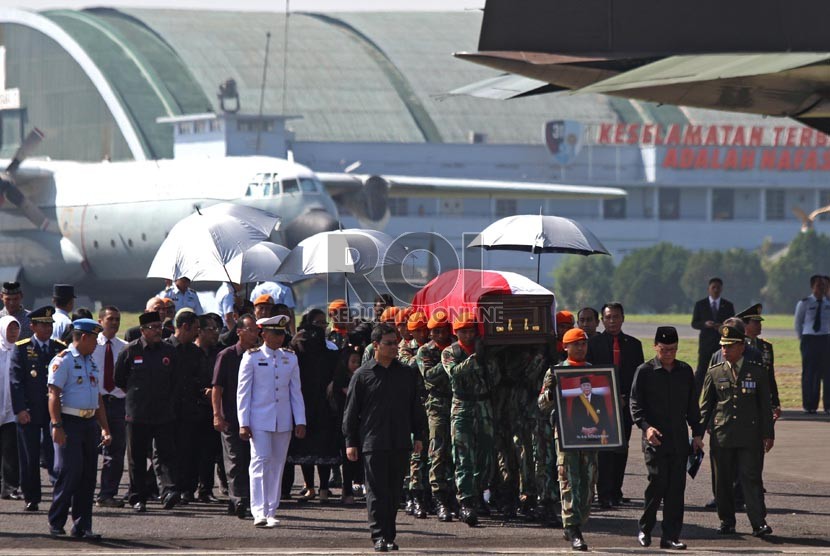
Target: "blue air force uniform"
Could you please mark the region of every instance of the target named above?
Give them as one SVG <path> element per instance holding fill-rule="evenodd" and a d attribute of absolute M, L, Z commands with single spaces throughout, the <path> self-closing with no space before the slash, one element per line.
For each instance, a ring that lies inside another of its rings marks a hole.
<path fill-rule="evenodd" d="M 176 312 L 184 308 L 190 308 L 198 315 L 203 314 L 203 310 L 196 292 L 189 288 L 183 292 L 178 289 L 175 285 L 173 285 L 161 291 L 157 296 L 171 299 L 175 304 Z"/>
<path fill-rule="evenodd" d="M 54 482 L 55 478 L 53 467 L 54 454 L 49 425 L 47 376 L 49 363 L 55 355 L 67 347 L 61 341 L 49 339 L 42 343 L 34 336 L 17 342 L 13 356 L 11 377 L 12 406 L 16 415 L 25 410 L 29 413 L 30 421 L 27 425 L 18 423 L 18 438 L 21 488 L 28 509 L 35 509 L 41 498 L 40 462 L 42 454 L 50 477 Z M 32 322 L 51 323 L 55 308 L 48 306 L 31 312 L 29 317 Z"/>
<path fill-rule="evenodd" d="M 73 535 L 82 536 L 92 532 L 92 510 L 97 471 L 97 459 L 101 430 L 95 418 L 99 402 L 99 385 L 103 378 L 103 371 L 98 368 L 91 355 L 81 355 L 74 344 L 59 354 L 50 362 L 48 385 L 60 389 L 61 412 L 61 424 L 66 434 L 66 440 L 63 446 L 55 445 L 55 468 L 57 475 L 52 504 L 48 515 L 50 526 L 53 531 L 62 529 L 67 520 L 71 507 L 74 524 Z M 101 327 L 90 319 L 80 319 L 73 323 L 74 329 L 97 334 Z"/>

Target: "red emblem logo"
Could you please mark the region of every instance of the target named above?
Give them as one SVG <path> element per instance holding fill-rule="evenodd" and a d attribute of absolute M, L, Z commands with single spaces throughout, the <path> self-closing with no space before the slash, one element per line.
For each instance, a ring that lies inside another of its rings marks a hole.
<path fill-rule="evenodd" d="M 162 361 L 163 365 L 165 365 L 166 366 L 170 364 L 170 358 L 168 357 L 163 357 Z"/>

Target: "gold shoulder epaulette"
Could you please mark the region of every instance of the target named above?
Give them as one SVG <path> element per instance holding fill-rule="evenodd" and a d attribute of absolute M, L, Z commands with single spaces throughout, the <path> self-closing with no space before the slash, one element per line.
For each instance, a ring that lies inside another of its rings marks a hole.
<path fill-rule="evenodd" d="M 66 347 L 67 347 L 67 344 L 60 340 L 56 339 L 52 341 L 54 341 L 61 346 Z"/>
<path fill-rule="evenodd" d="M 31 341 L 31 337 L 29 338 L 28 338 L 15 342 L 15 345 L 19 345 L 18 346 L 27 344 L 28 343 Z"/>
<path fill-rule="evenodd" d="M 68 349 L 64 349 L 55 356 L 60 357 L 62 357 L 66 355 L 69 351 Z"/>
<path fill-rule="evenodd" d="M 257 352 L 259 348 L 250 348 L 248 351 L 248 353 L 252 353 L 250 354 Z"/>

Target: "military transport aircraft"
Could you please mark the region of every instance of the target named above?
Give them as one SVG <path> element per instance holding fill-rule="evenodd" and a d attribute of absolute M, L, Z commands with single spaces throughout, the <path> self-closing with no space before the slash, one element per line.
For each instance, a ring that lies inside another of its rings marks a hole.
<path fill-rule="evenodd" d="M 487 98 L 505 99 L 566 90 L 582 93 L 601 93 L 652 102 L 792 118 L 825 133 L 830 132 L 830 37 L 825 26 L 830 16 L 830 3 L 825 0 L 700 0 L 693 2 L 662 2 L 651 0 L 487 0 L 477 52 L 454 54 L 463 59 L 508 73 L 451 92 Z"/>
<path fill-rule="evenodd" d="M 365 225 L 383 223 L 388 214 L 387 197 L 391 193 L 397 196 L 543 198 L 614 198 L 626 195 L 622 189 L 596 187 L 499 181 L 342 174 L 316 174 L 306 167 L 285 159 L 259 156 L 198 159 L 87 163 L 31 159 L 23 163 L 43 137 L 37 129 L 28 134 L 0 181 L 0 281 L 18 280 L 35 290 L 44 291 L 54 283 L 81 283 L 87 292 L 130 292 L 132 288 L 147 289 L 145 277 L 156 251 L 172 227 L 199 207 L 228 201 L 260 208 L 281 217 L 271 240 L 290 247 L 314 233 L 338 228 L 338 205 L 345 207 Z"/>

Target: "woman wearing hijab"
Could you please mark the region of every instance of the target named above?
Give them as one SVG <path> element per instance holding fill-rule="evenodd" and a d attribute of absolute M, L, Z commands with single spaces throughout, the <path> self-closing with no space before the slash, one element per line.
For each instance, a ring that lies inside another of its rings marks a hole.
<path fill-rule="evenodd" d="M 0 490 L 3 499 L 19 498 L 18 490 L 19 486 L 19 468 L 17 448 L 17 436 L 15 415 L 12 407 L 11 394 L 11 364 L 15 345 L 20 333 L 20 325 L 18 320 L 11 316 L 5 316 L 0 319 L 0 471 L 2 475 L 2 483 Z"/>

